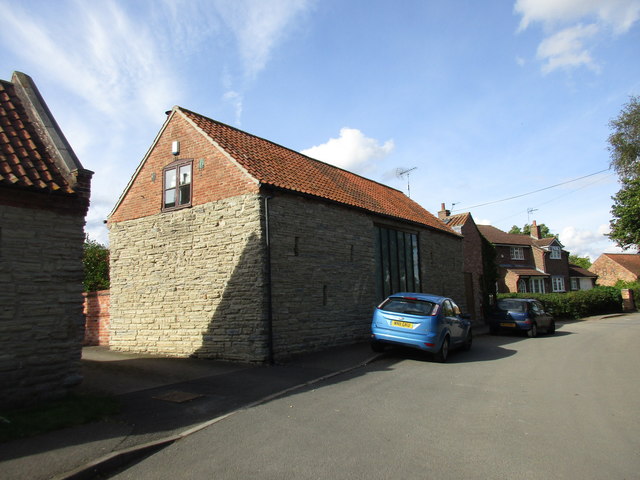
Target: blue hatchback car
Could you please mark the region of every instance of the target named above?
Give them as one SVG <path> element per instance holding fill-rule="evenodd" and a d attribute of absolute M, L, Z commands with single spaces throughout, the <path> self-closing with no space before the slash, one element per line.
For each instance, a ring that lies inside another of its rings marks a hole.
<path fill-rule="evenodd" d="M 457 348 L 470 349 L 472 344 L 471 322 L 468 315 L 462 315 L 457 305 L 449 298 L 429 294 L 404 292 L 391 295 L 374 310 L 372 325 L 371 346 L 374 351 L 383 351 L 385 345 L 401 345 L 415 348 L 432 353 L 437 361 L 446 362 L 450 349 Z"/>

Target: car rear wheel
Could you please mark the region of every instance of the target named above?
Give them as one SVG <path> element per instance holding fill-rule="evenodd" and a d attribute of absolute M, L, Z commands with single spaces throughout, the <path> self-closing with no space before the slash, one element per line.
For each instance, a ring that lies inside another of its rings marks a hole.
<path fill-rule="evenodd" d="M 462 347 L 463 350 L 466 351 L 470 350 L 473 342 L 473 338 L 471 328 L 468 332 Z"/>
<path fill-rule="evenodd" d="M 527 332 L 528 337 L 533 338 L 537 337 L 537 324 L 534 322 L 531 327 Z"/>
<path fill-rule="evenodd" d="M 556 329 L 556 325 L 554 320 L 552 320 L 548 328 L 547 333 L 547 334 L 551 335 L 555 334 Z"/>
<path fill-rule="evenodd" d="M 371 348 L 374 352 L 379 353 L 384 351 L 384 344 L 376 340 L 372 339 L 370 342 L 370 344 Z"/>
<path fill-rule="evenodd" d="M 437 362 L 441 363 L 445 363 L 447 360 L 449 353 L 449 338 L 447 335 L 443 341 L 442 345 L 439 351 L 434 354 L 434 358 Z"/>

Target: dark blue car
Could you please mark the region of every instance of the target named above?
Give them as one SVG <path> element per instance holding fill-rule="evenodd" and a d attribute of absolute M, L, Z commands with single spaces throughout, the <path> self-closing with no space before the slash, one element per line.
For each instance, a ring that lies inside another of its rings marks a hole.
<path fill-rule="evenodd" d="M 532 299 L 510 298 L 498 300 L 496 307 L 489 315 L 489 326 L 492 334 L 496 334 L 503 330 L 519 331 L 526 332 L 529 337 L 536 337 L 540 331 L 550 334 L 554 334 L 556 329 L 555 321 L 552 315 L 544 309 L 543 305 L 538 300 Z"/>
<path fill-rule="evenodd" d="M 468 350 L 472 344 L 471 322 L 468 315 L 462 315 L 457 305 L 449 298 L 429 294 L 404 292 L 391 295 L 376 308 L 373 315 L 372 325 L 371 346 L 374 351 L 382 351 L 386 345 L 401 345 L 419 349 L 432 353 L 437 361 L 443 362 L 447 360 L 450 349 L 459 347 Z"/>

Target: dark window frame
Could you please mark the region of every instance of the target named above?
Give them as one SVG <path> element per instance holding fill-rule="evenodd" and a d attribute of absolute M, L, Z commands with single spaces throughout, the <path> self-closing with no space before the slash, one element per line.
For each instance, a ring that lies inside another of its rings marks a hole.
<path fill-rule="evenodd" d="M 178 159 L 163 168 L 162 175 L 162 190 L 161 203 L 163 212 L 172 211 L 190 207 L 192 206 L 193 196 L 193 159 Z M 179 177 L 180 168 L 189 165 L 190 171 L 189 182 L 180 186 Z M 188 202 L 178 203 L 179 195 L 181 192 L 181 187 L 188 187 L 189 197 Z M 176 185 L 172 187 L 167 187 L 167 173 L 172 171 L 175 172 Z M 171 206 L 167 206 L 166 199 L 167 191 L 171 190 L 174 190 L 174 205 Z"/>
<path fill-rule="evenodd" d="M 376 270 L 376 287 L 378 299 L 383 299 L 394 293 L 405 291 L 421 292 L 422 285 L 420 267 L 419 232 L 404 230 L 389 226 L 375 224 Z"/>

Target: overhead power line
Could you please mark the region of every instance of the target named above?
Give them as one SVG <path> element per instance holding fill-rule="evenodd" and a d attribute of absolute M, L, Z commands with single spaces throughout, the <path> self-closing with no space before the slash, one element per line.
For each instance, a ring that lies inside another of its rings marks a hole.
<path fill-rule="evenodd" d="M 581 180 L 601 173 L 605 172 L 609 170 L 609 168 L 590 174 L 570 180 L 529 192 L 506 198 L 499 200 L 484 203 L 463 208 L 464 210 L 468 210 L 507 201 L 519 198 L 536 193 L 567 184 Z M 456 211 L 463 210 L 461 209 L 456 209 Z"/>

